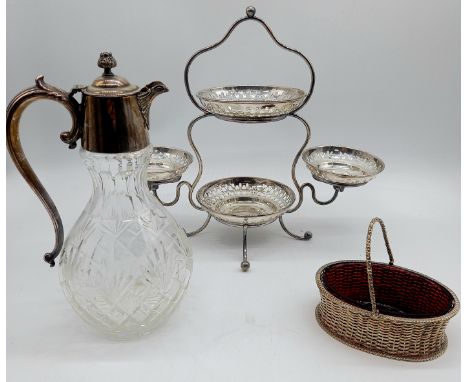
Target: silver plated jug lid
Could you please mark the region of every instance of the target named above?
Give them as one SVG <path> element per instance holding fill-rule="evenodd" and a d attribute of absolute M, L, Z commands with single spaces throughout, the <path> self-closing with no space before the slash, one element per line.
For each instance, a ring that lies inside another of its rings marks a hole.
<path fill-rule="evenodd" d="M 82 89 L 83 94 L 95 96 L 114 97 L 118 97 L 135 94 L 139 89 L 137 85 L 131 84 L 128 80 L 123 77 L 116 75 L 112 72 L 112 68 L 117 67 L 117 62 L 110 51 L 101 53 L 97 63 L 98 67 L 103 68 L 104 70 L 103 74 L 94 80 L 92 84 Z"/>

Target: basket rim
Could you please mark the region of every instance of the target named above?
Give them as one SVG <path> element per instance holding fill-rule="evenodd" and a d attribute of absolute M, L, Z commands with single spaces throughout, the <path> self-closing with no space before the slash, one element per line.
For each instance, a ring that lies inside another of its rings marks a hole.
<path fill-rule="evenodd" d="M 448 346 L 448 339 L 446 334 L 444 332 L 444 340 L 440 349 L 433 353 L 428 354 L 424 356 L 412 357 L 406 357 L 402 355 L 387 353 L 383 351 L 373 350 L 372 348 L 361 345 L 356 344 L 337 334 L 333 330 L 326 326 L 322 319 L 320 309 L 323 303 L 321 302 L 316 306 L 315 313 L 315 317 L 318 324 L 324 332 L 336 340 L 350 347 L 372 355 L 400 361 L 413 362 L 425 362 L 433 360 L 439 357 L 444 354 Z"/>
<path fill-rule="evenodd" d="M 427 318 L 415 318 L 395 316 L 388 315 L 380 312 L 374 317 L 378 318 L 393 321 L 413 323 L 430 323 L 448 320 L 456 315 L 460 309 L 460 303 L 458 298 L 453 291 L 442 283 L 422 273 L 400 266 L 393 264 L 392 267 L 396 267 L 427 279 L 436 283 L 448 291 L 452 297 L 454 302 L 453 306 L 446 314 Z M 347 309 L 363 315 L 373 316 L 373 312 L 353 305 L 333 295 L 327 288 L 323 282 L 322 277 L 326 269 L 336 264 L 349 263 L 361 263 L 366 264 L 366 261 L 362 260 L 338 260 L 340 261 L 331 262 L 324 265 L 316 272 L 316 282 L 321 295 L 327 295 L 327 298 L 343 305 Z M 388 263 L 372 261 L 372 264 L 389 265 Z"/>

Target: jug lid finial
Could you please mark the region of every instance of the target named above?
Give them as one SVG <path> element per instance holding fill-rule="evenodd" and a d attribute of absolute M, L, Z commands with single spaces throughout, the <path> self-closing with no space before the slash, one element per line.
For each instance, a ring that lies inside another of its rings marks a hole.
<path fill-rule="evenodd" d="M 94 80 L 92 84 L 83 89 L 83 93 L 87 95 L 107 97 L 117 97 L 126 96 L 134 94 L 138 91 L 138 86 L 132 84 L 123 77 L 116 75 L 112 72 L 112 68 L 117 67 L 117 62 L 111 52 L 102 52 L 97 62 L 98 67 L 105 69 L 102 75 Z"/>
<path fill-rule="evenodd" d="M 104 70 L 104 74 L 112 74 L 111 69 L 117 66 L 117 62 L 113 56 L 111 52 L 103 52 L 101 53 L 97 63 L 98 67 L 103 68 Z"/>

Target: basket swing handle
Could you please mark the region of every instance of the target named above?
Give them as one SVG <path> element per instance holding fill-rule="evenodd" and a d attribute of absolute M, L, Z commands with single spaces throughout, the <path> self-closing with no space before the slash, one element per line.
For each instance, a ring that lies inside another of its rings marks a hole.
<path fill-rule="evenodd" d="M 373 316 L 379 314 L 377 307 L 376 301 L 375 292 L 373 281 L 372 267 L 371 256 L 371 242 L 373 230 L 375 223 L 379 223 L 381 227 L 387 251 L 389 258 L 389 265 L 394 265 L 394 260 L 393 256 L 388 239 L 386 228 L 384 223 L 381 218 L 376 217 L 371 220 L 368 229 L 366 243 L 366 261 L 367 273 L 369 292 L 371 303 Z"/>

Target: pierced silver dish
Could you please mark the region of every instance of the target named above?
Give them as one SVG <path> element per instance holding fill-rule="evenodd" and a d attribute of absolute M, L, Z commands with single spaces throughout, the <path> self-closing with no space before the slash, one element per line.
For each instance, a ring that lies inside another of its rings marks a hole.
<path fill-rule="evenodd" d="M 277 218 L 288 210 L 294 202 L 295 198 L 294 192 L 287 186 L 281 183 L 268 179 L 253 177 L 232 177 L 213 181 L 201 187 L 197 194 L 197 199 L 202 207 L 216 219 L 221 222 L 229 225 L 238 226 L 259 226 L 268 224 L 274 222 Z"/>
<path fill-rule="evenodd" d="M 147 172 L 147 178 L 148 182 L 159 183 L 171 183 L 179 181 L 182 175 L 193 161 L 193 158 L 191 154 L 183 150 L 172 148 L 154 146 Z"/>
<path fill-rule="evenodd" d="M 381 159 L 363 151 L 346 147 L 328 146 L 319 146 L 305 150 L 301 156 L 315 179 L 319 181 L 334 185 L 345 186 L 360 186 L 366 184 L 380 173 L 385 167 L 384 163 Z"/>
<path fill-rule="evenodd" d="M 235 121 L 249 122 L 269 121 L 281 119 L 301 106 L 306 96 L 305 91 L 295 88 L 284 87 L 276 86 L 227 86 L 223 87 L 215 87 L 202 90 L 196 93 L 203 107 L 209 112 L 216 115 L 220 118 Z"/>

